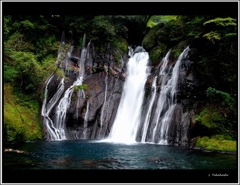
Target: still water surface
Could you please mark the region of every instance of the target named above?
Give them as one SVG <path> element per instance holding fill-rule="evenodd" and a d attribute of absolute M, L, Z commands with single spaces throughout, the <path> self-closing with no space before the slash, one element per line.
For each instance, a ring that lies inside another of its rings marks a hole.
<path fill-rule="evenodd" d="M 3 152 L 3 168 L 8 169 L 148 169 L 198 169 L 202 170 L 207 169 L 237 169 L 237 156 L 233 154 L 224 154 L 220 153 L 204 152 L 197 150 L 179 147 L 162 145 L 144 144 L 141 143 L 130 145 L 111 143 L 100 142 L 89 140 L 67 140 L 63 141 L 39 142 L 18 144 L 5 146 L 5 148 L 10 148 L 16 151 L 20 151 L 20 153 L 14 152 Z"/>

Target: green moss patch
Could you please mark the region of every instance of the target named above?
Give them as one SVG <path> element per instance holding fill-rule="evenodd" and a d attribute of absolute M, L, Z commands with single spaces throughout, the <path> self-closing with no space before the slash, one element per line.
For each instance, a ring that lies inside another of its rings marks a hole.
<path fill-rule="evenodd" d="M 219 137 L 220 136 L 214 137 L 214 136 L 210 138 L 211 137 L 203 136 L 205 137 L 198 138 L 196 142 L 196 147 L 199 147 L 206 150 L 213 151 L 230 152 L 236 152 L 237 150 L 237 145 L 236 141 L 229 140 L 225 140 L 225 138 L 223 136 Z"/>
<path fill-rule="evenodd" d="M 150 55 L 150 60 L 152 61 L 152 65 L 157 65 L 163 58 L 166 54 L 167 53 L 167 49 L 165 45 L 164 44 L 160 44 L 162 45 L 156 47 L 151 50 Z"/>
<path fill-rule="evenodd" d="M 215 109 L 206 108 L 200 112 L 200 114 L 195 117 L 195 122 L 196 122 L 210 129 L 213 128 L 213 129 L 217 127 L 220 127 L 221 125 L 221 123 L 225 122 L 225 118 L 226 119 L 224 116 L 219 110 Z"/>
<path fill-rule="evenodd" d="M 4 126 L 4 136 L 3 136 L 6 140 L 10 142 L 15 141 L 37 140 L 42 139 L 43 135 L 43 131 L 39 114 L 39 105 L 35 102 L 28 102 L 25 104 L 16 96 L 13 93 L 13 89 L 11 85 L 7 84 L 5 85 L 4 86 L 4 118 L 3 122 Z"/>

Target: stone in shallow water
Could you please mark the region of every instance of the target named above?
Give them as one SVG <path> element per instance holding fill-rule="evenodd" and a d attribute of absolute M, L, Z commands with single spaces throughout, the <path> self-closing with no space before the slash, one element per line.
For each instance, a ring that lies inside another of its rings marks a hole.
<path fill-rule="evenodd" d="M 9 152 L 22 153 L 28 153 L 22 150 L 17 150 L 10 148 L 6 148 L 5 147 L 4 152 Z"/>

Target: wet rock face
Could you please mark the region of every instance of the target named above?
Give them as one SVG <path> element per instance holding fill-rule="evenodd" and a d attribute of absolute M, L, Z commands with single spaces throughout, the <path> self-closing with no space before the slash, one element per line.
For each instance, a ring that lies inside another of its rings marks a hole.
<path fill-rule="evenodd" d="M 85 73 L 86 77 L 82 83 L 87 86 L 84 90 L 84 96 L 79 97 L 79 91 L 83 91 L 77 87 L 72 93 L 70 105 L 67 110 L 64 130 L 66 134 L 66 139 L 102 139 L 108 137 L 116 116 L 126 75 L 126 66 L 129 56 L 122 56 L 121 65 L 116 65 L 110 55 L 106 57 L 102 65 L 109 73 L 107 74 L 104 69 L 97 72 L 93 72 Z M 169 119 L 168 130 L 166 134 L 167 138 L 168 144 L 179 146 L 189 146 L 189 132 L 194 115 L 192 108 L 195 100 L 195 90 L 198 85 L 194 70 L 194 62 L 188 59 L 182 60 L 179 72 L 177 97 L 177 103 L 172 114 Z M 153 93 L 152 84 L 155 74 L 159 73 L 159 66 L 151 66 L 148 79 L 145 85 L 145 97 L 142 108 L 141 121 L 138 131 L 137 139 L 140 143 L 143 133 L 143 128 L 151 98 L 151 94 Z M 149 142 L 153 140 L 152 136 L 157 120 L 158 120 L 156 114 L 158 108 L 157 104 L 159 103 L 157 99 L 152 103 L 152 109 L 149 121 L 149 125 L 146 136 L 146 142 Z M 70 71 L 65 72 L 64 90 L 65 90 L 71 86 L 76 79 L 76 75 Z M 54 76 L 54 78 L 49 85 L 49 92 L 48 101 L 54 94 L 58 88 L 58 85 L 61 80 L 61 78 Z M 163 79 L 159 77 L 156 83 L 156 99 L 161 94 L 161 82 Z M 163 114 L 166 113 L 168 108 L 167 103 L 164 103 L 160 116 L 163 120 Z M 49 117 L 56 122 L 55 107 Z M 153 142 L 157 142 L 160 140 L 160 136 L 156 134 Z M 161 124 L 156 129 L 156 133 L 161 133 Z M 142 52 L 142 48 L 140 47 L 135 50 L 137 52 Z M 85 66 L 89 67 L 94 66 L 93 61 L 90 61 L 91 64 Z M 170 63 L 166 71 L 170 70 L 172 63 Z"/>
<path fill-rule="evenodd" d="M 196 92 L 195 94 L 196 87 L 198 86 L 198 81 L 195 75 L 194 66 L 194 62 L 193 62 L 189 60 L 183 60 L 182 63 L 180 72 L 179 77 L 179 91 L 178 95 L 179 99 L 193 99 L 197 98 L 195 96 Z"/>
<path fill-rule="evenodd" d="M 190 137 L 190 128 L 192 124 L 192 121 L 194 117 L 194 106 L 196 102 L 195 92 L 198 85 L 198 81 L 195 75 L 194 67 L 194 63 L 188 59 L 184 59 L 186 60 L 182 60 L 179 72 L 177 96 L 177 103 L 171 116 L 168 121 L 168 130 L 166 134 L 168 144 L 178 146 L 189 146 L 190 142 L 189 143 Z M 148 142 L 153 141 L 153 136 L 154 129 L 156 129 L 154 140 L 154 142 L 158 142 L 160 140 L 161 130 L 162 124 L 159 124 L 157 128 L 155 128 L 156 124 L 157 120 L 158 120 L 156 115 L 157 109 L 158 100 L 155 99 L 150 116 L 149 128 L 147 131 L 146 141 Z M 141 123 L 137 138 L 138 141 L 141 141 L 141 137 L 143 132 L 144 121 L 146 117 L 148 108 L 150 103 L 152 79 L 150 75 L 145 86 L 145 94 L 146 98 L 143 105 Z M 156 97 L 160 97 L 159 96 L 161 92 L 160 83 L 162 79 L 158 77 L 157 86 L 157 92 Z M 163 106 L 162 112 L 160 116 L 159 122 L 161 122 L 163 113 L 166 113 L 168 108 L 166 102 Z"/>
<path fill-rule="evenodd" d="M 48 86 L 48 91 L 47 102 L 53 97 L 56 92 L 56 91 L 58 88 L 59 82 L 60 84 L 61 79 L 60 77 L 55 75 L 54 77 L 53 75 L 53 78 L 50 82 Z"/>
<path fill-rule="evenodd" d="M 85 131 L 86 135 L 86 139 L 101 139 L 106 137 L 109 133 L 113 123 L 118 107 L 121 96 L 123 81 L 110 75 L 103 72 L 91 75 L 86 78 L 83 83 L 87 85 L 87 90 L 85 90 L 85 94 L 86 98 L 77 98 L 77 91 L 73 92 L 71 103 L 67 115 L 66 125 L 68 138 L 74 139 L 83 138 L 84 126 L 84 122 L 87 126 Z M 87 103 L 89 103 L 89 108 L 87 112 Z M 107 90 L 105 89 L 107 86 Z"/>

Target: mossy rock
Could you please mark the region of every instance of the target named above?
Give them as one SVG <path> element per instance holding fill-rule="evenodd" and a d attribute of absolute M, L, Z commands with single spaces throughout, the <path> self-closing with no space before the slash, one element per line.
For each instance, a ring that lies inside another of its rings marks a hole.
<path fill-rule="evenodd" d="M 182 41 L 174 47 L 172 48 L 171 52 L 172 54 L 171 53 L 172 60 L 176 60 L 180 55 L 186 47 L 190 45 L 188 40 L 183 40 L 185 41 Z"/>
<path fill-rule="evenodd" d="M 5 84 L 4 87 L 4 117 L 3 121 L 4 127 L 4 134 L 3 138 L 7 141 L 9 142 L 18 141 L 26 141 L 41 140 L 43 137 L 43 130 L 40 117 L 39 114 L 40 106 L 38 103 L 34 102 L 24 102 L 24 98 L 20 99 L 16 96 L 13 93 L 13 88 L 10 84 Z"/>
<path fill-rule="evenodd" d="M 155 47 L 158 45 L 157 42 L 156 32 L 163 27 L 163 24 L 158 24 L 160 25 L 155 26 L 152 28 L 150 30 L 146 35 L 143 40 L 143 46 L 146 50 L 150 51 Z"/>
<path fill-rule="evenodd" d="M 226 121 L 224 120 L 226 119 L 219 110 L 215 109 L 212 109 L 206 108 L 202 110 L 199 115 L 196 116 L 194 121 L 210 129 L 214 129 L 220 126 L 221 128 L 221 124 Z"/>
<path fill-rule="evenodd" d="M 216 137 L 212 137 L 204 136 L 205 137 L 198 138 L 196 142 L 195 147 L 200 147 L 202 149 L 212 151 L 229 152 L 236 152 L 237 150 L 237 145 L 236 141 L 221 139 L 216 139 Z"/>
<path fill-rule="evenodd" d="M 154 48 L 150 51 L 150 59 L 152 63 L 152 65 L 155 65 L 159 63 L 166 54 L 167 53 L 167 49 L 166 45 L 162 44 L 161 45 Z"/>

